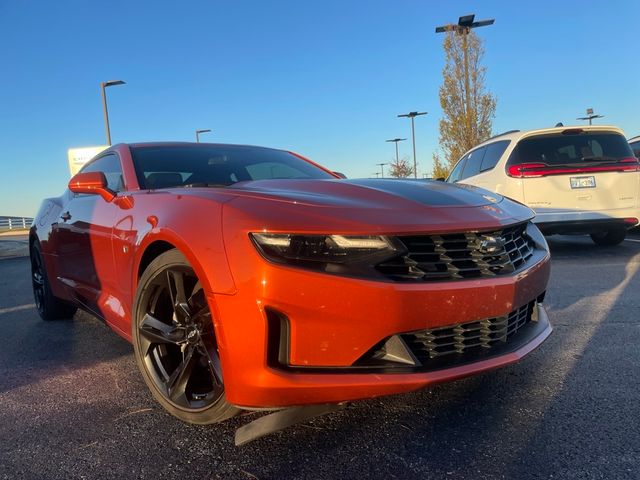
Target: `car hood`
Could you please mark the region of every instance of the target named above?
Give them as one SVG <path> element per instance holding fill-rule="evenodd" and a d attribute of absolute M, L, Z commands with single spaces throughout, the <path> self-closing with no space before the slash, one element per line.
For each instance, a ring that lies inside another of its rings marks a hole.
<path fill-rule="evenodd" d="M 368 207 L 393 210 L 411 208 L 418 205 L 423 208 L 476 207 L 499 203 L 503 200 L 501 196 L 476 187 L 435 181 L 359 179 L 361 180 L 265 180 L 239 183 L 228 187 L 228 193 L 235 196 L 259 198 L 268 200 L 319 207 Z"/>
<path fill-rule="evenodd" d="M 223 221 L 225 227 L 237 231 L 254 231 L 257 227 L 262 231 L 335 232 L 349 233 L 380 232 L 393 233 L 436 232 L 448 232 L 491 229 L 531 219 L 534 214 L 529 208 L 477 187 L 432 181 L 366 179 L 362 180 L 267 180 L 239 183 L 225 188 L 191 189 L 190 195 L 205 196 L 224 204 Z"/>

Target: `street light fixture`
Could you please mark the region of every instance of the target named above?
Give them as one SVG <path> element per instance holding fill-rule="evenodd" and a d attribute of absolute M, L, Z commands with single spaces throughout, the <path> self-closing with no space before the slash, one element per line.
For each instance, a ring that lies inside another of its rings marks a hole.
<path fill-rule="evenodd" d="M 212 132 L 211 131 L 210 129 L 201 129 L 199 130 L 195 130 L 196 138 L 196 142 L 199 143 L 200 143 L 200 140 L 199 135 L 202 133 Z"/>
<path fill-rule="evenodd" d="M 396 161 L 397 165 L 399 162 L 398 143 L 398 142 L 407 140 L 405 139 L 407 138 L 396 138 L 392 139 L 386 140 L 386 142 L 391 142 L 395 143 L 396 157 Z"/>
<path fill-rule="evenodd" d="M 469 83 L 470 83 L 468 59 L 468 46 L 467 37 L 471 30 L 475 28 L 492 25 L 496 19 L 489 19 L 481 21 L 474 21 L 476 15 L 472 14 L 459 17 L 458 23 L 440 26 L 435 29 L 435 33 L 442 33 L 452 31 L 458 35 L 462 35 L 463 39 L 464 70 L 465 92 L 465 116 L 467 125 L 467 132 L 471 133 L 471 104 Z"/>
<path fill-rule="evenodd" d="M 417 164 L 416 153 L 415 134 L 414 119 L 418 116 L 425 115 L 429 112 L 421 112 L 413 111 L 406 114 L 401 114 L 397 117 L 403 117 L 410 118 L 411 120 L 412 137 L 413 149 L 414 171 L 414 178 L 417 178 Z"/>
<path fill-rule="evenodd" d="M 583 117 L 579 117 L 576 119 L 581 120 L 587 120 L 589 121 L 589 125 L 592 125 L 592 120 L 596 118 L 601 118 L 605 117 L 603 115 L 595 114 L 593 108 L 587 108 L 586 111 L 587 116 Z"/>
<path fill-rule="evenodd" d="M 375 164 L 381 167 L 381 177 L 384 178 L 384 168 L 383 170 L 384 165 L 387 165 L 387 163 L 377 163 L 379 164 Z"/>
<path fill-rule="evenodd" d="M 107 102 L 106 97 L 106 88 L 112 86 L 122 85 L 126 83 L 121 80 L 112 80 L 105 82 L 101 82 L 101 90 L 104 116 L 106 132 L 107 143 L 110 147 L 111 143 L 111 138 L 109 121 L 108 114 Z"/>
<path fill-rule="evenodd" d="M 491 19 L 475 22 L 475 14 L 472 14 L 459 17 L 458 24 L 449 24 L 437 27 L 436 26 L 435 33 L 442 33 L 450 31 L 454 31 L 459 34 L 468 34 L 471 29 L 484 26 L 488 26 L 494 24 L 495 19 Z"/>

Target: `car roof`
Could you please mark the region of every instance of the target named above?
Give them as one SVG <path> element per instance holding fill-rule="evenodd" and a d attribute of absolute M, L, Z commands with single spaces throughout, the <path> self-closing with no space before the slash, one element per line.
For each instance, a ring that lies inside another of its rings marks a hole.
<path fill-rule="evenodd" d="M 143 142 L 129 143 L 123 144 L 133 148 L 158 147 L 189 146 L 198 147 L 222 147 L 229 148 L 227 147 L 236 148 L 234 147 L 243 148 L 256 148 L 268 150 L 284 150 L 274 148 L 261 146 L 240 144 L 211 143 L 197 142 L 173 141 L 160 141 L 158 142 Z"/>
<path fill-rule="evenodd" d="M 632 137 L 628 139 L 628 142 L 633 142 L 640 141 L 640 135 L 638 135 L 633 137 Z"/>
<path fill-rule="evenodd" d="M 500 134 L 494 136 L 483 142 L 472 149 L 470 151 L 496 141 L 509 140 L 519 140 L 526 137 L 538 135 L 561 133 L 566 130 L 576 129 L 580 129 L 584 131 L 594 131 L 613 132 L 618 133 L 624 136 L 624 132 L 618 127 L 610 125 L 575 125 L 571 126 L 566 126 L 528 130 L 513 130 Z"/>

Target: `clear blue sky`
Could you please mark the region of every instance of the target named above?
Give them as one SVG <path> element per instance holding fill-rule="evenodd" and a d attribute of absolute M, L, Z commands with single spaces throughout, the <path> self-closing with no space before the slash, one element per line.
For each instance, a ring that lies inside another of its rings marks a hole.
<path fill-rule="evenodd" d="M 1 0 L 0 5 L 0 160 L 1 164 L 0 215 L 34 215 L 42 198 L 61 194 L 68 180 L 66 149 L 105 143 L 99 83 L 109 79 L 124 79 L 128 85 L 108 89 L 113 142 L 164 140 L 193 140 L 195 128 L 212 128 L 207 140 L 234 143 L 245 143 L 293 149 L 351 177 L 372 176 L 377 164 L 394 158 L 393 146 L 384 139 L 410 136 L 409 121 L 395 116 L 413 109 L 427 110 L 430 115 L 416 119 L 419 173 L 431 170 L 431 154 L 437 146 L 439 110 L 438 93 L 443 65 L 442 36 L 434 34 L 434 26 L 457 21 L 458 16 L 474 12 L 479 19 L 496 18 L 495 25 L 477 31 L 485 41 L 488 88 L 499 98 L 494 132 L 550 126 L 559 121 L 569 124 L 589 106 L 607 117 L 603 121 L 622 127 L 629 136 L 640 134 L 640 63 L 638 59 L 640 4 L 637 0 L 600 2 L 566 1 L 504 2 L 397 0 L 339 0 L 129 1 Z M 410 141 L 401 145 L 401 155 L 410 155 Z"/>

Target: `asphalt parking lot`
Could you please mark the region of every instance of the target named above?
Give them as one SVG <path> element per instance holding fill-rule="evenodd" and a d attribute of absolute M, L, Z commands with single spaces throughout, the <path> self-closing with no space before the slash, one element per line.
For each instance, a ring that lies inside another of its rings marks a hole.
<path fill-rule="evenodd" d="M 233 478 L 244 479 L 323 478 L 474 478 L 638 479 L 640 475 L 640 236 L 635 235 L 616 248 L 597 248 L 586 238 L 552 237 L 553 271 L 546 304 L 556 331 L 542 347 L 516 365 L 476 377 L 410 394 L 350 404 L 346 409 L 236 448 L 233 444 L 234 431 L 257 414 L 239 417 L 221 425 L 191 427 L 167 415 L 152 399 L 136 370 L 131 347 L 95 318 L 79 312 L 73 320 L 47 323 L 40 320 L 33 306 L 27 257 L 0 258 L 0 324 L 3 342 L 0 353 L 0 478 Z"/>

